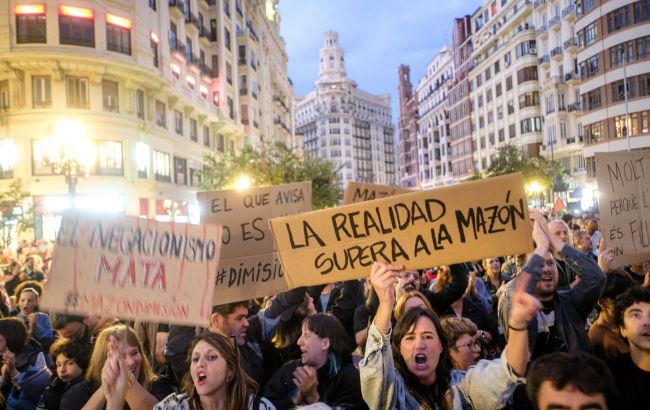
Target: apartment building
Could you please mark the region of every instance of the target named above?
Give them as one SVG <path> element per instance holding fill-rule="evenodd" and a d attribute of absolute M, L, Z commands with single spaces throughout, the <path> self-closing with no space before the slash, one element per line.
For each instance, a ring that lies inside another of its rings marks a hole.
<path fill-rule="evenodd" d="M 401 65 L 398 69 L 399 87 L 398 85 L 400 115 L 399 122 L 399 154 L 400 176 L 400 186 L 405 187 L 420 187 L 420 164 L 418 151 L 418 101 L 416 92 L 414 91 L 410 76 L 410 67 L 407 65 Z"/>
<path fill-rule="evenodd" d="M 584 0 L 577 6 L 575 28 L 578 44 L 578 69 L 581 77 L 580 92 L 580 101 L 582 109 L 581 121 L 584 131 L 584 153 L 587 172 L 587 185 L 583 192 L 588 196 L 596 195 L 595 168 L 595 152 L 646 148 L 650 146 L 650 129 L 649 125 L 650 105 L 650 1 L 598 0 Z"/>
<path fill-rule="evenodd" d="M 472 17 L 467 15 L 454 20 L 452 37 L 454 76 L 451 81 L 448 97 L 448 104 L 450 128 L 451 162 L 453 176 L 458 181 L 466 180 L 475 174 L 477 168 L 473 157 L 474 145 L 472 138 L 472 108 L 470 96 L 470 85 L 468 74 L 473 66 L 472 53 L 473 49 L 472 26 Z"/>
<path fill-rule="evenodd" d="M 578 62 L 578 41 L 576 36 L 575 25 L 577 17 L 577 8 L 574 0 L 539 0 L 534 2 L 534 21 L 537 28 L 538 76 L 542 87 L 539 100 L 544 118 L 543 128 L 543 143 L 541 147 L 541 154 L 560 162 L 569 176 L 569 189 L 567 197 L 568 205 L 573 208 L 572 204 L 581 202 L 583 189 L 585 185 L 586 175 L 585 161 L 583 153 L 584 142 L 580 115 L 582 111 L 580 101 L 580 76 Z"/>
<path fill-rule="evenodd" d="M 43 235 L 50 236 L 55 231 L 60 212 L 69 206 L 65 178 L 56 174 L 52 162 L 59 159 L 49 144 L 56 133 L 63 142 L 62 154 L 71 144 L 72 125 L 87 146 L 88 177 L 78 181 L 75 203 L 77 207 L 95 211 L 102 210 L 165 220 L 198 220 L 199 210 L 195 195 L 199 181 L 198 174 L 204 153 L 234 153 L 246 143 L 256 144 L 266 139 L 291 142 L 291 113 L 292 87 L 286 73 L 286 53 L 278 31 L 277 1 L 255 2 L 239 0 L 56 1 L 10 0 L 0 6 L 0 140 L 3 153 L 10 153 L 15 158 L 4 157 L 0 174 L 0 188 L 5 187 L 15 178 L 20 178 L 39 212 Z M 248 87 L 250 94 L 239 96 L 243 87 Z"/>
<path fill-rule="evenodd" d="M 319 77 L 312 92 L 295 100 L 295 119 L 296 133 L 303 138 L 303 148 L 306 153 L 331 160 L 340 169 L 338 176 L 343 187 L 347 181 L 369 182 L 392 185 L 396 183 L 396 174 L 393 129 L 389 94 L 374 95 L 359 89 L 356 82 L 347 77 L 344 49 L 340 46 L 338 32 L 325 32 L 323 46 L 320 50 Z"/>
<path fill-rule="evenodd" d="M 454 77 L 453 56 L 451 45 L 445 45 L 428 64 L 426 73 L 420 80 L 415 93 L 417 100 L 417 157 L 419 186 L 426 189 L 454 183 L 451 161 L 451 149 L 448 98 L 449 87 Z"/>
<path fill-rule="evenodd" d="M 486 171 L 499 146 L 509 143 L 517 145 L 521 148 L 525 156 L 535 156 L 539 154 L 542 143 L 542 114 L 540 109 L 536 33 L 533 21 L 533 4 L 528 0 L 495 1 L 488 0 L 472 15 L 473 33 L 473 65 L 469 74 L 474 149 L 474 158 L 478 172 Z"/>

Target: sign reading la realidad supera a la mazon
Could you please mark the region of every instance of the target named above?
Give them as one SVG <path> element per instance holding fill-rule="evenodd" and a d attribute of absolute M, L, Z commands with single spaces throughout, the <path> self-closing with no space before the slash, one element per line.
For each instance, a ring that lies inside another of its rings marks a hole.
<path fill-rule="evenodd" d="M 272 219 L 270 223 L 277 250 L 290 288 L 368 277 L 372 263 L 376 260 L 404 265 L 408 269 L 417 269 L 481 259 L 486 257 L 524 253 L 532 249 L 532 240 L 522 174 L 512 174 L 473 182 L 399 195 L 296 215 Z"/>
<path fill-rule="evenodd" d="M 166 223 L 132 217 L 87 215 L 76 212 L 64 214 L 53 252 L 53 259 L 40 303 L 41 309 L 70 314 L 112 316 L 127 319 L 138 319 L 156 322 L 206 326 L 209 321 L 213 299 L 214 282 L 220 258 L 222 227 L 215 224 L 194 225 L 174 223 Z"/>

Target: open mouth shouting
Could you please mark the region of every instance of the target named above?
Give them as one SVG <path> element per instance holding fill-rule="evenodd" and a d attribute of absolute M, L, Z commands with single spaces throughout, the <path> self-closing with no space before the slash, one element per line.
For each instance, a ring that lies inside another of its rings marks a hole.
<path fill-rule="evenodd" d="M 426 370 L 428 367 L 427 359 L 428 359 L 426 354 L 422 353 L 419 353 L 415 355 L 414 359 L 415 369 L 418 370 Z"/>
<path fill-rule="evenodd" d="M 207 376 L 205 371 L 204 370 L 201 370 L 197 371 L 197 377 L 196 384 L 200 386 L 206 383 L 207 379 Z"/>

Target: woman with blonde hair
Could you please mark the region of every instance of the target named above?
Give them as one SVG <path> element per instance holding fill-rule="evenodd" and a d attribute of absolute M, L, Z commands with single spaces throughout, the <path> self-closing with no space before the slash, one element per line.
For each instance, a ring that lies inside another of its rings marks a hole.
<path fill-rule="evenodd" d="M 399 320 L 404 313 L 414 307 L 419 307 L 432 310 L 431 304 L 426 297 L 422 293 L 418 291 L 413 290 L 408 292 L 401 295 L 397 301 L 394 308 L 393 315 L 395 320 Z"/>
<path fill-rule="evenodd" d="M 116 325 L 105 329 L 99 333 L 86 371 L 85 380 L 71 387 L 63 396 L 61 402 L 61 410 L 68 409 L 98 410 L 106 407 L 105 393 L 102 381 L 102 371 L 109 361 L 111 350 L 119 349 L 121 356 L 127 376 L 127 387 L 124 392 L 123 398 L 130 409 L 151 408 L 160 400 L 170 394 L 173 390 L 169 382 L 155 374 L 139 340 L 133 329 L 125 325 Z"/>

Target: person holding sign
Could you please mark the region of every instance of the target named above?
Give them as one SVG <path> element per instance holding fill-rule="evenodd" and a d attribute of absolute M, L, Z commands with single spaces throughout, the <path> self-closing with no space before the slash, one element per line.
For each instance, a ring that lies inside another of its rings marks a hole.
<path fill-rule="evenodd" d="M 524 272 L 516 280 L 516 289 L 513 295 L 508 325 L 510 329 L 508 344 L 500 359 L 492 361 L 481 361 L 467 370 L 464 378 L 455 385 L 451 387 L 450 351 L 443 329 L 437 315 L 429 309 L 416 308 L 408 310 L 391 331 L 391 315 L 395 301 L 394 285 L 403 266 L 374 262 L 370 278 L 380 301 L 378 310 L 370 329 L 364 358 L 360 363 L 361 386 L 364 399 L 371 409 L 411 409 L 464 408 L 468 407 L 485 409 L 502 408 L 518 384 L 523 382 L 528 360 L 528 340 L 527 325 L 541 307 L 541 303 L 525 291 L 531 276 Z M 548 244 L 535 250 L 535 254 L 545 254 L 548 250 Z"/>

